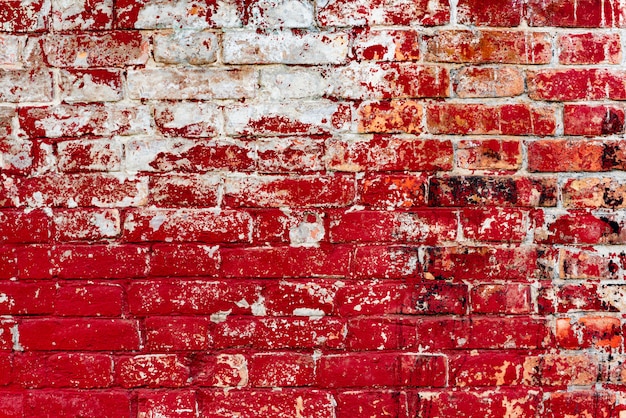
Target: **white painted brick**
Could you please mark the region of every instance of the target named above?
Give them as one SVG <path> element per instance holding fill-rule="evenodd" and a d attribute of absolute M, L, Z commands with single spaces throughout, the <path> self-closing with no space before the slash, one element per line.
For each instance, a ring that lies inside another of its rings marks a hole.
<path fill-rule="evenodd" d="M 273 66 L 261 68 L 261 93 L 265 95 L 274 101 L 286 99 L 320 98 L 330 90 L 330 80 L 324 74 L 325 70 L 313 67 L 298 67 Z"/>
<path fill-rule="evenodd" d="M 345 33 L 322 33 L 316 32 L 294 33 L 290 31 L 285 31 L 273 33 L 259 33 L 251 31 L 233 31 L 224 33 L 223 54 L 224 63 L 237 64 L 257 64 L 272 63 L 295 64 L 337 64 L 346 61 L 349 50 L 349 36 Z"/>
<path fill-rule="evenodd" d="M 308 28 L 314 26 L 314 6 L 310 1 L 304 0 L 257 0 L 251 7 L 249 14 L 248 26 L 271 28 Z"/>
<path fill-rule="evenodd" d="M 194 102 L 181 102 L 177 103 L 159 103 L 155 105 L 155 121 L 157 126 L 164 135 L 173 136 L 198 137 L 206 137 L 218 135 L 222 132 L 223 120 L 222 111 L 220 107 L 212 103 Z"/>
<path fill-rule="evenodd" d="M 259 136 L 288 135 L 297 134 L 320 134 L 344 130 L 349 126 L 350 110 L 346 105 L 328 101 L 315 101 L 313 102 L 291 102 L 247 104 L 239 104 L 226 107 L 224 112 L 226 120 L 225 130 L 228 135 L 248 135 L 253 134 Z"/>
<path fill-rule="evenodd" d="M 116 70 L 82 71 L 60 70 L 59 84 L 62 100 L 68 102 L 101 102 L 118 101 L 122 99 L 121 71 Z"/>
<path fill-rule="evenodd" d="M 254 96 L 258 80 L 258 71 L 254 69 L 243 68 L 239 69 L 185 69 L 169 68 L 167 69 L 151 69 L 131 70 L 128 74 L 128 89 L 130 98 L 135 99 L 180 100 L 192 99 L 203 100 L 232 98 L 236 99 Z"/>
<path fill-rule="evenodd" d="M 154 38 L 154 55 L 155 61 L 168 64 L 185 64 L 200 65 L 212 63 L 216 61 L 216 53 L 218 46 L 218 39 L 215 33 L 203 31 L 185 30 L 178 30 L 168 34 L 157 34 Z"/>
<path fill-rule="evenodd" d="M 15 65 L 19 63 L 21 50 L 23 49 L 26 41 L 26 36 L 0 35 L 0 65 Z"/>

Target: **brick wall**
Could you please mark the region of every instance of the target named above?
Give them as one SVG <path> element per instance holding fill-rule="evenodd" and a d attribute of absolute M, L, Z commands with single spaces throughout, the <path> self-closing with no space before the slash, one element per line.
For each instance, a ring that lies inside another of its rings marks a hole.
<path fill-rule="evenodd" d="M 0 0 L 0 417 L 274 418 L 447 417 L 513 418 L 550 417 L 622 418 L 626 415 L 624 325 L 626 252 L 624 102 L 626 95 L 626 0 L 597 0 Z"/>

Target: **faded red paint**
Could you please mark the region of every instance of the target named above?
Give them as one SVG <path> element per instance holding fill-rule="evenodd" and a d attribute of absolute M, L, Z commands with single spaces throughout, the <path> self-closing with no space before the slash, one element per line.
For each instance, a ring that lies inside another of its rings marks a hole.
<path fill-rule="evenodd" d="M 218 0 L 84 0 L 0 0 L 0 417 L 221 418 L 358 418 L 362 417 L 429 418 L 623 418 L 625 371 L 626 187 L 621 173 L 626 167 L 623 50 L 624 0 Z"/>

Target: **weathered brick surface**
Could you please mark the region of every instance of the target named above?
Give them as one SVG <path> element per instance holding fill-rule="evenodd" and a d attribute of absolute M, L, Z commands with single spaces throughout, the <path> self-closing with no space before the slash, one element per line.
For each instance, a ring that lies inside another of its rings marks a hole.
<path fill-rule="evenodd" d="M 626 411 L 626 283 L 626 70 L 626 0 L 0 0 L 0 417 L 223 418 L 409 418 L 624 418 Z"/>

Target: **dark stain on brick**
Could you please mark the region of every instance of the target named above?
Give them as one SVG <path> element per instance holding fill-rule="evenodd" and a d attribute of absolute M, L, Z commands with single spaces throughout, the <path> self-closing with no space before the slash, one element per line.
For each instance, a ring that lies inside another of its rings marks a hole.
<path fill-rule="evenodd" d="M 605 189 L 603 195 L 603 199 L 605 204 L 609 207 L 615 207 L 619 206 L 623 204 L 624 198 L 618 194 L 612 193 L 614 192 L 609 189 Z"/>
<path fill-rule="evenodd" d="M 602 135 L 607 135 L 618 134 L 623 133 L 624 129 L 624 121 L 621 119 L 619 114 L 612 110 L 609 110 L 605 118 L 602 123 L 601 131 Z"/>

